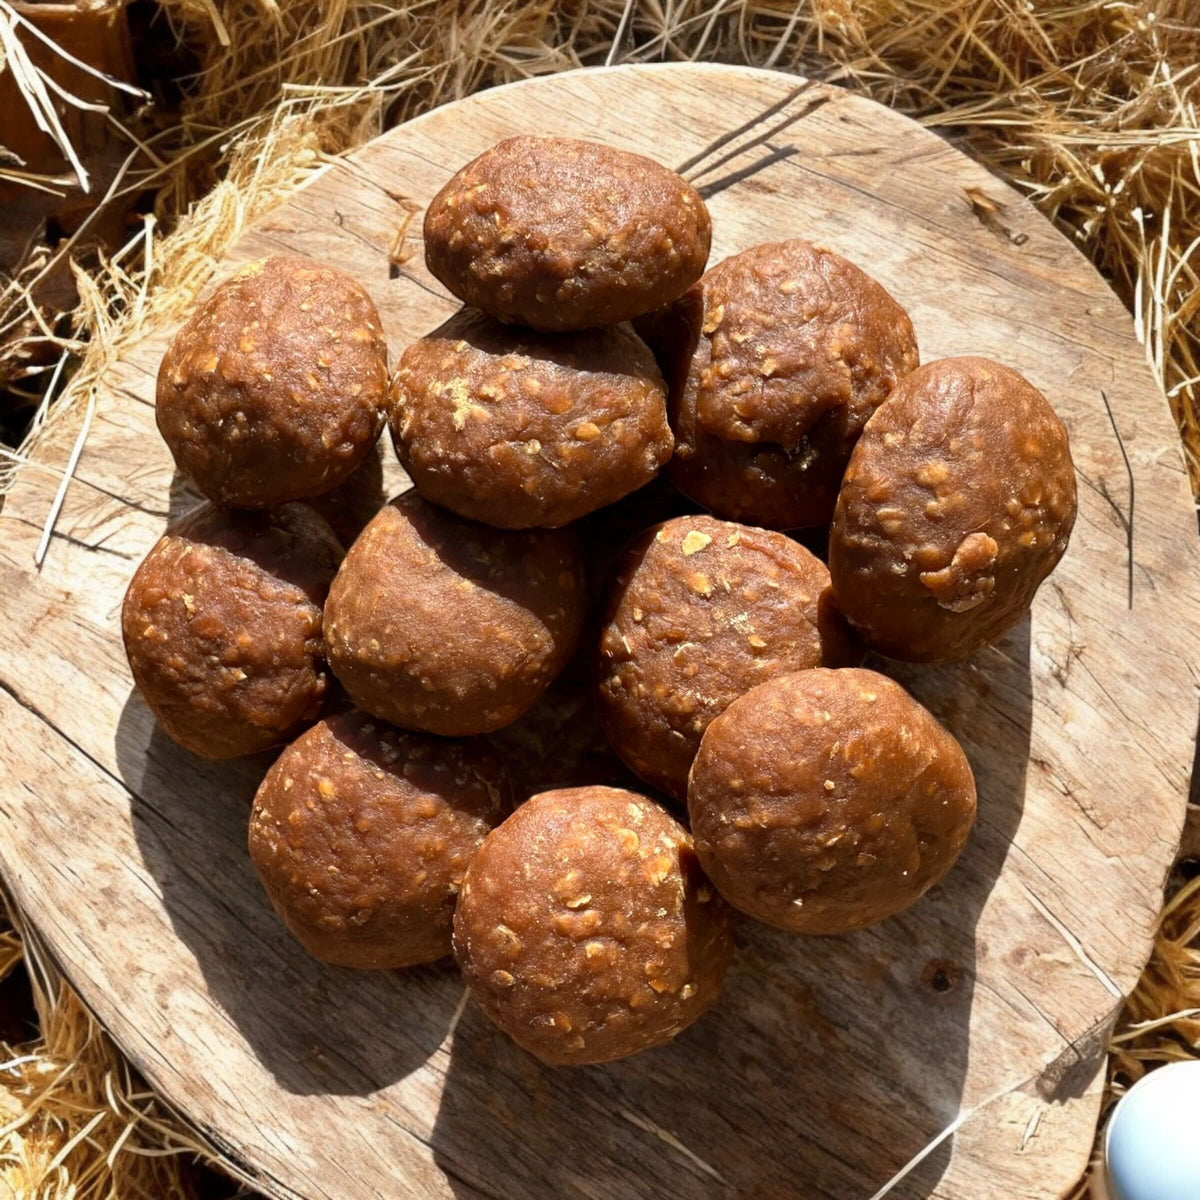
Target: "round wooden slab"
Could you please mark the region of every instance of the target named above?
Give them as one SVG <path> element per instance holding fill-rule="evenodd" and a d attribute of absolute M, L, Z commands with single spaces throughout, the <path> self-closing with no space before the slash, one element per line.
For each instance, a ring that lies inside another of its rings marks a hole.
<path fill-rule="evenodd" d="M 44 569 L 34 571 L 32 553 L 57 480 L 53 472 L 27 468 L 0 516 L 0 814 L 0 866 L 18 901 L 72 981 L 154 1086 L 269 1195 L 311 1197 L 868 1199 L 954 1122 L 960 1123 L 890 1195 L 954 1197 L 1056 1197 L 1084 1168 L 1099 1104 L 1106 1033 L 1143 963 L 1183 817 L 1197 721 L 1198 561 L 1195 519 L 1173 425 L 1125 313 L 1093 268 L 1021 198 L 931 133 L 876 104 L 785 75 L 729 67 L 681 65 L 572 73 L 486 92 L 399 127 L 333 167 L 244 236 L 220 272 L 276 250 L 304 253 L 348 269 L 376 296 L 395 353 L 456 307 L 422 267 L 421 209 L 456 168 L 501 137 L 518 132 L 576 134 L 644 152 L 687 173 L 707 195 L 715 228 L 714 260 L 761 241 L 801 235 L 833 247 L 872 271 L 912 312 L 924 355 L 988 354 L 1021 369 L 1068 421 L 1079 476 L 1080 514 L 1070 551 L 1025 622 L 1001 644 L 958 666 L 897 673 L 962 739 L 978 777 L 981 816 L 966 854 L 944 883 L 904 916 L 846 938 L 796 939 L 743 923 L 736 962 L 720 1006 L 670 1046 L 603 1069 L 548 1069 L 513 1048 L 469 1005 L 451 969 L 352 974 L 309 962 L 270 913 L 243 849 L 248 801 L 266 763 L 206 764 L 173 747 L 132 694 L 117 621 L 126 581 L 169 517 L 191 503 L 153 426 L 153 378 L 170 330 L 159 332 L 111 370 Z M 74 431 L 68 428 L 42 461 L 60 468 Z"/>

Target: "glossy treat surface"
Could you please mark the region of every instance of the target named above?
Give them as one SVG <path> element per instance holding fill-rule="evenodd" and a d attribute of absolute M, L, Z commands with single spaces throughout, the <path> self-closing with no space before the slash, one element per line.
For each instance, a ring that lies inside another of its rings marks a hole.
<path fill-rule="evenodd" d="M 326 962 L 347 967 L 398 968 L 436 960 L 450 953 L 454 907 L 467 865 L 488 832 L 499 823 L 510 808 L 508 780 L 498 756 L 483 740 L 454 741 L 400 731 L 358 711 L 323 719 L 293 742 L 271 767 L 256 794 L 249 823 L 249 852 L 274 909 L 310 954 Z"/>
<path fill-rule="evenodd" d="M 975 817 L 976 795 L 972 772 L 958 741 L 898 684 L 868 669 L 815 670 L 780 677 L 745 694 L 708 726 L 692 769 L 689 790 L 689 810 L 699 858 L 718 889 L 736 908 L 768 924 L 801 933 L 836 934 L 877 922 L 910 906 L 949 870 L 963 849 Z"/>
<path fill-rule="evenodd" d="M 575 652 L 587 610 L 582 556 L 573 530 L 506 531 L 464 520 L 408 492 L 390 502 L 369 523 L 351 549 L 331 588 L 325 612 L 325 637 L 330 666 L 358 707 L 398 726 L 450 737 L 489 732 L 513 721 L 532 705 Z"/>
<path fill-rule="evenodd" d="M 728 909 L 700 871 L 688 832 L 658 804 L 631 791 L 593 786 L 542 793 L 530 800 L 490 834 L 469 867 L 454 920 L 454 951 L 470 990 L 487 1015 L 520 1046 L 548 1063 L 576 1065 L 611 1061 L 668 1040 L 698 1018 L 716 999 L 733 949 Z"/>
<path fill-rule="evenodd" d="M 287 741 L 318 714 L 328 686 L 322 643 L 322 605 L 341 558 L 341 548 L 326 522 L 306 505 L 296 503 L 267 512 L 232 511 L 204 504 L 171 526 L 139 566 L 127 590 L 122 611 L 122 632 L 134 683 L 163 728 L 177 743 L 205 758 L 227 758 L 254 753 Z"/>
<path fill-rule="evenodd" d="M 709 216 L 701 196 L 677 174 L 649 158 L 594 142 L 558 137 L 520 136 L 503 140 L 462 168 L 432 200 L 423 223 L 428 269 L 457 297 L 507 323 L 560 332 L 616 324 L 672 302 L 703 273 L 712 237 Z"/>
<path fill-rule="evenodd" d="M 249 263 L 202 302 L 174 338 L 161 363 L 157 381 L 156 420 L 181 472 L 210 500 L 238 507 L 263 508 L 320 494 L 345 481 L 368 456 L 385 421 L 388 379 L 386 345 L 375 306 L 359 283 L 337 270 L 303 258 L 280 256 Z"/>
<path fill-rule="evenodd" d="M 718 516 L 778 530 L 819 525 L 831 518 L 843 471 L 864 424 L 900 379 L 918 364 L 917 344 L 908 314 L 879 283 L 841 256 L 798 239 L 754 247 L 716 264 L 676 305 L 639 326 L 656 350 L 670 389 L 670 418 L 677 445 L 670 473 L 678 488 Z"/>
<path fill-rule="evenodd" d="M 645 532 L 625 554 L 611 587 L 601 637 L 597 679 L 600 714 L 612 746 L 638 775 L 681 800 L 686 796 L 688 772 L 707 724 L 741 694 L 775 676 L 817 666 L 843 666 L 862 661 L 862 651 L 832 602 L 828 570 L 816 557 L 783 534 L 699 515 L 677 517 Z"/>
<path fill-rule="evenodd" d="M 426 498 L 464 516 L 504 528 L 560 527 L 619 499 L 650 481 L 670 456 L 674 442 L 667 423 L 665 387 L 652 353 L 627 324 L 578 334 L 542 334 L 503 325 L 475 309 L 464 309 L 404 352 L 393 381 L 391 426 L 398 454 L 418 491 Z"/>
<path fill-rule="evenodd" d="M 901 660 L 936 661 L 962 658 L 998 638 L 1025 615 L 1038 588 L 1065 552 L 1076 515 L 1076 485 L 1066 430 L 1045 397 L 1018 373 L 988 359 L 965 357 L 927 363 L 903 381 L 869 423 L 850 461 L 830 535 L 829 560 L 834 589 L 849 620 L 872 649 Z"/>

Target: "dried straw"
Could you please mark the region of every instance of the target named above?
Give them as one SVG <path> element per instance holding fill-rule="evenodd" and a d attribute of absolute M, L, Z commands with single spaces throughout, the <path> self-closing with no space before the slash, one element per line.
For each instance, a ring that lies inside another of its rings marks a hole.
<path fill-rule="evenodd" d="M 210 1153 L 173 1118 L 139 1078 L 60 975 L 47 964 L 32 936 L 21 937 L 5 920 L 6 910 L 0 895 L 0 981 L 23 964 L 30 976 L 41 1037 L 15 1048 L 0 1040 L 0 1196 L 21 1200 L 192 1200 L 180 1170 L 184 1162 Z"/>
<path fill-rule="evenodd" d="M 1169 897 L 1160 918 L 1151 959 L 1121 1014 L 1110 1043 L 1109 1080 L 1100 1129 L 1116 1101 L 1149 1070 L 1161 1064 L 1200 1058 L 1200 875 L 1186 882 L 1177 877 L 1168 888 Z M 1192 839 L 1200 838 L 1200 808 L 1192 807 L 1189 834 Z M 1089 1194 L 1090 1179 L 1085 1178 L 1067 1200 L 1081 1200 Z"/>
<path fill-rule="evenodd" d="M 96 290 L 111 316 L 103 338 L 97 336 L 98 311 L 85 299 L 73 321 L 77 337 L 91 334 L 83 368 L 47 416 L 81 403 L 105 363 L 150 320 L 170 318 L 188 303 L 248 214 L 270 204 L 328 156 L 360 143 L 384 125 L 486 85 L 606 61 L 721 59 L 803 71 L 862 90 L 952 136 L 1022 190 L 1076 239 L 1134 311 L 1138 328 L 1179 419 L 1195 484 L 1200 486 L 1200 136 L 1196 105 L 1200 26 L 1186 17 L 1190 0 L 1089 0 L 1033 7 L 1004 0 L 818 0 L 799 6 L 770 0 L 594 1 L 586 4 L 507 3 L 502 0 L 419 0 L 395 11 L 364 0 L 166 0 L 174 34 L 199 48 L 201 66 L 177 126 L 153 136 L 154 162 L 130 171 L 121 187 L 158 186 L 158 212 L 173 233 L 160 253 L 153 303 L 129 312 L 123 281 Z M 208 195 L 212 182 L 236 180 L 237 195 Z M 0 493 L 14 474 L 0 467 Z"/>
<path fill-rule="evenodd" d="M 162 0 L 173 34 L 197 50 L 200 67 L 176 124 L 145 134 L 113 189 L 156 188 L 156 219 L 92 273 L 75 272 L 81 299 L 67 336 L 55 335 L 31 301 L 31 289 L 51 264 L 35 261 L 0 297 L 0 342 L 21 323 L 63 347 L 71 365 L 57 372 L 29 442 L 14 460 L 0 461 L 0 494 L 35 444 L 66 413 L 79 411 L 116 355 L 147 328 L 178 315 L 207 281 L 223 251 L 254 218 L 344 150 L 410 115 L 490 84 L 608 61 L 730 60 L 803 72 L 867 93 L 943 132 L 1022 191 L 1090 256 L 1126 303 L 1179 420 L 1194 484 L 1200 485 L 1200 29 L 1194 0 L 739 0 L 416 0 L 396 9 L 371 0 Z M 153 1104 L 61 982 L 48 971 L 39 986 L 45 1043 L 13 1049 L 36 1058 L 19 1068 L 14 1127 L 0 1128 L 0 1160 L 17 1195 L 67 1196 L 37 1173 L 71 1144 L 55 1171 L 69 1170 L 77 1200 L 119 1195 L 175 1195 L 170 1157 L 124 1191 L 90 1163 L 105 1162 L 126 1114 Z M 1112 1055 L 1113 1096 L 1157 1062 L 1200 1054 L 1200 882 L 1175 889 L 1164 913 L 1152 960 L 1119 1024 Z M 111 1161 L 123 1165 L 130 1145 L 176 1145 L 139 1124 Z M 35 1099 L 58 1091 L 91 1098 L 59 1105 Z M 72 1143 L 98 1112 L 110 1115 Z"/>

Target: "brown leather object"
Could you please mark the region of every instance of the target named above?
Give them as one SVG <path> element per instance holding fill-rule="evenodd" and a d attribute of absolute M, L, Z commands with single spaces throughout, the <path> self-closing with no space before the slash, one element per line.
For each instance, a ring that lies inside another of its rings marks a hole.
<path fill-rule="evenodd" d="M 717 998 L 733 948 L 727 907 L 701 873 L 688 832 L 655 801 L 623 789 L 592 786 L 541 793 L 522 806 L 486 839 L 467 871 L 454 921 L 454 952 L 472 993 L 490 1019 L 522 1047 L 550 1064 L 584 1064 L 610 1061 L 668 1040 L 696 1020 Z"/>
<path fill-rule="evenodd" d="M 181 470 L 209 500 L 240 507 L 261 508 L 318 495 L 345 481 L 366 460 L 384 424 L 387 400 L 387 351 L 376 307 L 359 284 L 341 272 L 302 258 L 281 256 L 259 260 L 244 267 L 200 305 L 176 335 L 163 358 L 157 379 L 157 425 Z"/>
<path fill-rule="evenodd" d="M 289 746 L 271 767 L 255 795 L 249 823 L 249 852 L 274 909 L 310 954 L 323 961 L 347 967 L 394 968 L 434 961 L 450 953 L 454 906 L 467 865 L 488 832 L 511 808 L 508 780 L 499 759 L 483 740 L 455 741 L 399 731 L 361 712 L 353 711 L 321 720 Z"/>
<path fill-rule="evenodd" d="M 572 334 L 543 334 L 506 326 L 474 309 L 464 309 L 404 352 L 393 381 L 391 427 L 400 460 L 421 495 L 466 517 L 504 528 L 560 527 L 619 499 L 650 481 L 671 455 L 674 442 L 667 423 L 665 386 L 652 353 L 627 324 Z"/>
<path fill-rule="evenodd" d="M 850 461 L 831 532 L 828 555 L 833 585 L 843 611 L 870 647 L 894 658 L 913 661 L 940 661 L 961 658 L 999 637 L 1023 617 L 1037 589 L 1065 552 L 1076 514 L 1076 486 L 1066 430 L 1044 396 L 1014 370 L 985 359 L 966 357 L 929 362 L 902 382 L 869 423 Z"/>
<path fill-rule="evenodd" d="M 204 504 L 171 526 L 139 566 L 126 592 L 122 613 L 124 643 L 135 685 L 163 728 L 178 743 L 204 758 L 228 758 L 253 753 L 288 741 L 318 715 L 328 684 L 322 645 L 322 604 L 343 552 L 327 523 L 305 504 L 289 504 L 268 512 L 231 511 Z"/>
<path fill-rule="evenodd" d="M 638 324 L 658 356 L 670 389 L 669 413 L 677 448 L 669 470 L 677 487 L 719 517 L 777 529 L 808 527 L 830 520 L 843 471 L 864 424 L 901 378 L 918 364 L 917 344 L 908 314 L 879 283 L 841 256 L 798 239 L 756 246 L 719 263 L 667 311 Z"/>
<path fill-rule="evenodd" d="M 586 616 L 586 591 L 581 551 L 572 530 L 505 531 L 469 521 L 434 506 L 410 491 L 390 502 L 371 520 L 350 550 L 330 590 L 325 612 L 325 639 L 331 668 L 359 708 L 402 727 L 454 737 L 489 732 L 515 720 L 532 705 L 575 652 Z"/>
<path fill-rule="evenodd" d="M 710 247 L 711 224 L 701 196 L 676 173 L 646 157 L 588 141 L 557 137 L 520 136 L 503 140 L 462 168 L 431 201 L 424 220 L 425 256 L 429 270 L 457 297 L 505 322 L 556 332 L 617 324 L 671 302 L 702 275 Z"/>
<path fill-rule="evenodd" d="M 779 677 L 745 694 L 708 726 L 691 772 L 689 810 L 699 858 L 721 894 L 741 911 L 779 928 L 814 934 L 840 933 L 877 922 L 911 905 L 949 870 L 964 847 L 975 816 L 976 792 L 970 765 L 956 739 L 896 683 L 870 670 L 813 670 Z"/>
<path fill-rule="evenodd" d="M 835 608 L 826 567 L 813 554 L 782 534 L 703 516 L 679 516 L 645 532 L 623 558 L 610 592 L 600 644 L 598 679 L 599 710 L 609 739 L 626 763 L 642 778 L 682 800 L 686 796 L 688 772 L 707 724 L 742 693 L 774 676 L 816 666 L 843 666 L 862 661 L 862 650 Z"/>

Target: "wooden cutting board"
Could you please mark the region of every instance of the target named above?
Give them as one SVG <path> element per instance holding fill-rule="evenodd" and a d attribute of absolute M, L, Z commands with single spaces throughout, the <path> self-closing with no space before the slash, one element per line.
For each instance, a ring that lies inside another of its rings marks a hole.
<path fill-rule="evenodd" d="M 723 66 L 676 65 L 577 72 L 498 89 L 428 113 L 338 162 L 245 235 L 219 273 L 273 251 L 303 252 L 351 271 L 377 298 L 394 354 L 456 307 L 421 265 L 420 211 L 455 168 L 501 137 L 518 132 L 576 134 L 644 152 L 683 170 L 704 190 L 714 218 L 714 260 L 761 241 L 801 235 L 833 247 L 873 272 L 912 312 L 924 357 L 984 353 L 1016 366 L 1049 396 L 1070 427 L 1081 506 L 1071 549 L 1025 621 L 1004 642 L 961 665 L 896 672 L 961 738 L 979 779 L 980 820 L 964 858 L 942 885 L 904 916 L 848 937 L 801 940 L 745 923 L 722 1003 L 672 1045 L 605 1068 L 547 1069 L 506 1043 L 469 1004 L 452 969 L 353 974 L 309 962 L 270 913 L 243 849 L 248 802 L 266 763 L 203 764 L 171 745 L 131 690 L 117 622 L 127 578 L 172 516 L 192 503 L 153 427 L 153 378 L 170 330 L 157 331 L 104 378 L 93 427 L 42 571 L 32 553 L 75 430 L 68 427 L 23 474 L 0 515 L 0 867 L 17 900 L 78 990 L 155 1088 L 270 1196 L 637 1200 L 642 1197 L 866 1200 L 952 1123 L 957 1127 L 889 1194 L 979 1200 L 1058 1196 L 1085 1166 L 1099 1107 L 1106 1034 L 1143 964 L 1184 814 L 1197 722 L 1200 566 L 1194 513 L 1173 423 L 1124 310 L 1086 260 L 1020 197 L 930 132 L 874 103 L 780 74 Z"/>

